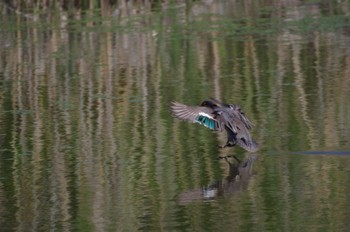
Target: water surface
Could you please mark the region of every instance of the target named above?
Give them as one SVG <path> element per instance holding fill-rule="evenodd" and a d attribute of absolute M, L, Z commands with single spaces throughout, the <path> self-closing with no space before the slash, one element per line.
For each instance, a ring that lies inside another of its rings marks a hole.
<path fill-rule="evenodd" d="M 285 3 L 225 1 L 208 1 L 187 3 L 138 4 L 129 2 L 111 5 L 103 1 L 95 5 L 64 5 L 47 3 L 21 5 L 1 3 L 0 46 L 0 227 L 5 231 L 308 231 L 350 231 L 350 201 L 350 104 L 350 41 L 348 24 L 349 6 L 348 2 L 328 3 Z M 209 97 L 214 97 L 229 103 L 239 104 L 254 124 L 253 136 L 260 145 L 259 152 L 252 154 L 239 148 L 219 149 L 218 145 L 225 143 L 225 134 L 216 134 L 199 125 L 181 122 L 171 117 L 168 104 L 173 100 L 189 104 L 197 104 Z M 226 160 L 218 157 L 230 156 Z"/>

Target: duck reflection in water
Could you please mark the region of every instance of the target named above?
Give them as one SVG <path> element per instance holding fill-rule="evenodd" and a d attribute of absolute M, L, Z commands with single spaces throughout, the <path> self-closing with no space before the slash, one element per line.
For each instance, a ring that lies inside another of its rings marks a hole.
<path fill-rule="evenodd" d="M 220 157 L 228 166 L 229 172 L 228 176 L 219 181 L 215 181 L 207 186 L 200 189 L 195 189 L 183 192 L 178 196 L 178 203 L 181 205 L 187 204 L 196 201 L 201 201 L 214 200 L 221 197 L 227 197 L 232 195 L 246 190 L 249 184 L 252 174 L 253 165 L 255 161 L 258 157 L 258 154 L 253 156 L 249 156 L 241 162 L 236 156 L 230 156 Z"/>

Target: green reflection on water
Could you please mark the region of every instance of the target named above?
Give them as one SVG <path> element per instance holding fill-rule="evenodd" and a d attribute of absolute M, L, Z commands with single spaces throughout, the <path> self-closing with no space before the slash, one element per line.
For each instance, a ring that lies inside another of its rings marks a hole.
<path fill-rule="evenodd" d="M 66 9 L 54 4 L 46 10 L 0 4 L 3 10 L 0 37 L 0 146 L 0 205 L 0 228 L 11 230 L 24 230 L 28 228 L 37 231 L 57 230 L 106 231 L 168 230 L 211 231 L 317 230 L 342 231 L 349 228 L 349 158 L 334 153 L 349 149 L 349 54 L 346 11 L 343 3 L 326 5 L 320 3 L 291 6 L 272 5 L 258 2 L 250 6 L 232 2 L 215 2 L 209 3 L 197 2 L 180 5 L 94 5 L 91 12 L 88 6 Z M 188 104 L 198 104 L 209 96 L 240 105 L 256 125 L 252 133 L 262 148 L 246 180 L 243 169 L 239 172 L 223 160 L 217 156 L 234 155 L 242 162 L 251 156 L 239 148 L 221 150 L 216 147 L 225 141 L 225 135 L 215 134 L 195 124 L 191 125 L 174 120 L 170 115 L 169 103 L 174 100 Z M 336 151 L 320 155 L 289 154 L 290 151 L 325 151 Z"/>

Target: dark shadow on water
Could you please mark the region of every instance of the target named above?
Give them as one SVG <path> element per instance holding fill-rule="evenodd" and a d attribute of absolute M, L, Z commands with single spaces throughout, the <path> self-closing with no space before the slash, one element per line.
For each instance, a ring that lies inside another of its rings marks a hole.
<path fill-rule="evenodd" d="M 232 195 L 236 193 L 242 192 L 246 190 L 249 184 L 252 175 L 253 165 L 257 159 L 259 155 L 254 155 L 248 157 L 242 161 L 233 156 L 225 157 L 220 158 L 226 162 L 229 168 L 229 175 L 225 177 L 221 180 L 216 181 L 208 185 L 201 188 L 189 190 L 184 192 L 180 193 L 177 200 L 179 205 L 183 205 L 194 202 L 203 201 L 208 201 L 217 199 L 223 197 L 227 197 Z"/>
<path fill-rule="evenodd" d="M 350 156 L 350 151 L 301 151 L 297 152 L 291 152 L 291 154 L 304 155 L 329 155 L 346 156 Z"/>

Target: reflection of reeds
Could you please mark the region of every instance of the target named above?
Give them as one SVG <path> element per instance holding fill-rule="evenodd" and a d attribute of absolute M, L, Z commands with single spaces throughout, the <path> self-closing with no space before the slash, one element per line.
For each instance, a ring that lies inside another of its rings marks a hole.
<path fill-rule="evenodd" d="M 179 7 L 181 17 L 175 12 L 138 21 L 137 29 L 144 26 L 143 32 L 131 27 L 130 31 L 98 32 L 103 26 L 90 18 L 98 17 L 92 10 L 87 17 L 79 11 L 69 14 L 63 9 L 50 15 L 50 21 L 56 20 L 49 32 L 44 32 L 31 25 L 31 21 L 16 14 L 17 30 L 0 36 L 10 44 L 4 46 L 0 45 L 0 52 L 5 59 L 0 60 L 1 79 L 8 82 L 5 89 L 1 86 L 0 101 L 4 108 L 0 115 L 1 128 L 9 121 L 6 133 L 12 134 L 10 144 L 0 143 L 14 152 L 13 173 L 7 175 L 14 178 L 14 192 L 18 210 L 16 214 L 19 230 L 32 227 L 47 229 L 56 227 L 68 231 L 75 227 L 94 227 L 98 231 L 118 229 L 132 231 L 149 226 L 165 227 L 168 217 L 176 217 L 179 210 L 173 202 L 162 199 L 172 199 L 178 190 L 195 188 L 221 176 L 222 172 L 217 163 L 217 142 L 209 131 L 172 121 L 167 106 L 171 100 L 193 103 L 210 96 L 242 105 L 248 115 L 255 120 L 257 137 L 263 148 L 277 150 L 335 147 L 348 142 L 350 124 L 349 115 L 350 61 L 347 35 L 333 32 L 312 34 L 307 37 L 286 32 L 277 35 L 275 41 L 266 36 L 266 42 L 248 34 L 241 40 L 220 34 L 220 30 L 199 35 L 186 30 L 182 23 L 197 19 L 198 10 L 192 14 Z M 330 176 L 333 172 L 330 165 L 321 162 L 299 167 L 290 167 L 285 157 L 283 165 L 270 160 L 266 167 L 260 167 L 260 175 L 255 181 L 274 178 L 275 183 L 271 187 L 252 185 L 252 189 L 247 188 L 247 201 L 253 206 L 250 210 L 262 215 L 258 220 L 263 221 L 268 212 L 263 212 L 270 197 L 258 194 L 266 188 L 287 206 L 284 212 L 275 213 L 288 227 L 288 216 L 293 215 L 293 201 L 309 202 L 316 207 L 326 209 L 333 201 L 330 184 L 349 179 L 345 176 Z M 307 183 L 320 187 L 325 195 L 307 199 L 294 193 L 291 184 L 312 192 Z M 118 4 L 123 24 L 136 12 L 125 0 Z M 224 14 L 225 5 L 215 2 L 212 6 L 199 8 L 213 14 Z M 256 6 L 250 3 L 239 13 L 236 4 L 236 14 L 257 17 Z M 232 206 L 219 205 L 220 209 L 232 212 L 243 205 L 237 203 Z M 109 16 L 116 9 L 101 5 L 103 16 Z M 340 196 L 346 205 L 346 187 L 336 187 Z M 194 209 L 199 221 L 205 221 L 205 211 Z M 291 178 L 300 172 L 304 173 L 308 182 Z M 112 28 L 115 22 L 106 20 L 102 23 Z M 242 152 L 235 148 L 221 153 Z M 1 198 L 6 191 L 1 183 Z M 343 209 L 337 200 L 339 214 Z M 284 190 L 285 195 L 278 195 L 280 189 Z M 27 14 L 27 9 L 17 8 Z M 76 23 L 83 26 L 74 28 Z M 4 216 L 4 206 L 0 213 Z"/>

